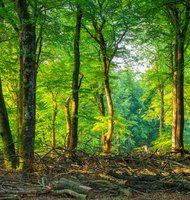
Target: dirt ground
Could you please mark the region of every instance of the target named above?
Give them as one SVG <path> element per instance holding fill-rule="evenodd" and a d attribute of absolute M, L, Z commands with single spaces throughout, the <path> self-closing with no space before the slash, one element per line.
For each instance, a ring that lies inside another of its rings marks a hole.
<path fill-rule="evenodd" d="M 63 199 L 67 200 L 76 199 L 75 195 L 70 195 L 66 192 L 55 187 L 55 184 L 59 183 L 62 178 L 69 180 L 75 184 L 84 186 L 91 189 L 86 194 L 77 199 L 124 200 L 122 199 L 139 200 L 190 200 L 190 157 L 185 157 L 180 159 L 174 158 L 169 154 L 159 154 L 157 151 L 153 152 L 131 152 L 126 155 L 94 156 L 85 154 L 84 152 L 77 152 L 77 154 L 71 158 L 67 157 L 63 149 L 54 149 L 45 154 L 36 154 L 35 172 L 31 174 L 16 172 L 7 172 L 4 168 L 1 159 L 0 174 L 0 200 L 7 199 L 40 200 L 58 200 Z M 78 193 L 78 191 L 75 185 L 70 188 L 66 188 Z"/>

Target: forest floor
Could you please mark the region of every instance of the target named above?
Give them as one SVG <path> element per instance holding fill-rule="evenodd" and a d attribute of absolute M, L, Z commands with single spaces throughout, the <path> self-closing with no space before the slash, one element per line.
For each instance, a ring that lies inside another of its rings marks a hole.
<path fill-rule="evenodd" d="M 54 149 L 43 155 L 39 153 L 36 157 L 35 171 L 31 174 L 24 175 L 19 172 L 7 172 L 3 167 L 2 160 L 0 160 L 0 200 L 6 199 L 41 200 L 59 200 L 63 199 L 68 200 L 74 199 L 78 191 L 76 187 L 83 186 L 87 188 L 85 195 L 80 195 L 78 199 L 124 200 L 122 199 L 139 200 L 190 200 L 190 157 L 185 157 L 180 159 L 174 158 L 169 154 L 159 154 L 157 151 L 153 152 L 136 151 L 131 152 L 126 155 L 96 156 L 88 155 L 83 152 L 77 152 L 77 156 L 71 159 L 66 157 L 63 149 Z M 69 188 L 65 188 L 74 191 L 70 196 L 68 190 L 61 189 L 56 186 L 62 179 L 70 181 L 75 184 Z"/>

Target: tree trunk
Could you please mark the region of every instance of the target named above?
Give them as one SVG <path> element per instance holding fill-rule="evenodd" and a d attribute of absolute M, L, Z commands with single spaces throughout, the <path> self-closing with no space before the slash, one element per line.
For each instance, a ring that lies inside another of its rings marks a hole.
<path fill-rule="evenodd" d="M 35 102 L 36 82 L 36 60 L 35 49 L 36 51 L 35 44 L 35 26 L 32 21 L 28 9 L 28 4 L 26 0 L 16 0 L 17 12 L 20 22 L 21 26 L 20 31 L 20 36 L 21 48 L 20 50 L 22 55 L 22 59 L 20 63 L 21 71 L 20 85 L 21 103 L 20 102 L 21 110 L 21 114 L 20 118 L 21 122 L 20 145 L 20 168 L 23 172 L 25 170 L 32 171 L 34 156 L 34 150 L 35 128 L 35 107 L 36 100 Z"/>
<path fill-rule="evenodd" d="M 164 123 L 164 86 L 162 82 L 160 85 L 160 128 L 159 129 L 160 135 L 161 137 L 163 133 Z"/>
<path fill-rule="evenodd" d="M 114 128 L 114 123 L 113 119 L 114 115 L 112 99 L 111 95 L 111 91 L 109 83 L 109 73 L 111 62 L 108 58 L 107 53 L 106 47 L 106 43 L 103 35 L 101 31 L 96 28 L 99 38 L 99 43 L 102 55 L 102 62 L 104 74 L 104 88 L 106 97 L 108 113 L 108 131 L 102 135 L 102 155 L 106 155 L 110 153 L 112 146 L 112 139 Z"/>
<path fill-rule="evenodd" d="M 56 132 L 55 125 L 57 113 L 57 104 L 56 95 L 53 94 L 53 91 L 52 94 L 53 104 L 52 115 L 52 147 L 55 148 L 56 144 Z"/>
<path fill-rule="evenodd" d="M 17 140 L 18 138 L 17 149 L 19 155 L 21 151 L 20 146 L 21 148 L 21 133 L 23 117 L 23 107 L 22 103 L 23 95 L 23 54 L 22 49 L 23 49 L 22 45 L 22 41 L 20 39 L 20 47 L 19 45 L 20 51 L 19 59 L 20 63 L 20 68 L 19 85 L 18 102 L 18 115 L 19 123 L 18 121 L 19 127 L 18 133 Z M 20 38 L 20 35 L 19 36 Z"/>
<path fill-rule="evenodd" d="M 172 25 L 174 35 L 175 39 L 175 45 L 173 73 L 173 86 L 172 90 L 173 94 L 173 113 L 172 136 L 172 150 L 175 156 L 182 156 L 184 153 L 183 135 L 184 127 L 184 54 L 185 48 L 184 48 L 187 35 L 189 27 L 190 17 L 190 4 L 187 0 L 187 2 L 183 4 L 172 3 L 167 5 L 168 10 L 167 11 L 169 19 Z M 184 10 L 183 14 L 182 15 L 181 9 L 182 5 Z"/>
<path fill-rule="evenodd" d="M 173 116 L 172 135 L 172 149 L 173 153 L 177 156 L 180 156 L 184 154 L 183 134 L 184 126 L 184 77 L 184 46 L 183 39 L 179 38 L 176 35 L 175 57 L 175 64 L 173 72 L 173 90 L 172 88 L 173 94 Z"/>
<path fill-rule="evenodd" d="M 66 119 L 66 132 L 65 147 L 67 149 L 69 149 L 69 138 L 71 138 L 71 121 L 70 108 L 69 106 L 70 102 L 70 98 L 69 96 L 65 102 L 64 106 L 64 110 Z"/>
<path fill-rule="evenodd" d="M 75 59 L 73 75 L 72 90 L 72 105 L 71 130 L 71 137 L 70 137 L 68 142 L 68 146 L 67 146 L 69 151 L 72 151 L 76 149 L 78 142 L 78 113 L 79 97 L 79 93 L 80 83 L 79 79 L 80 67 L 80 51 L 79 47 L 80 39 L 81 23 L 82 17 L 82 13 L 81 9 L 79 5 L 77 5 L 76 24 L 75 34 L 74 47 L 74 55 Z"/>
<path fill-rule="evenodd" d="M 99 113 L 103 116 L 105 116 L 105 112 L 104 97 L 104 90 L 103 85 L 101 91 L 96 91 L 94 95 L 94 97 L 96 101 L 98 108 Z M 94 84 L 94 88 L 96 88 L 99 86 L 95 85 Z"/>
<path fill-rule="evenodd" d="M 4 158 L 4 162 L 7 170 L 14 169 L 17 167 L 18 163 L 17 157 L 16 155 L 15 148 L 11 132 L 9 124 L 9 121 L 7 112 L 5 104 L 2 90 L 1 79 L 0 80 L 0 133 L 2 138 L 3 144 Z"/>
<path fill-rule="evenodd" d="M 158 54 L 157 58 L 156 71 L 159 75 L 158 77 L 159 89 L 160 105 L 160 113 L 159 122 L 160 120 L 159 129 L 159 134 L 161 137 L 163 133 L 164 123 L 164 84 L 162 75 L 161 71 L 162 72 L 160 64 L 160 58 Z"/>
<path fill-rule="evenodd" d="M 108 110 L 108 132 L 102 136 L 102 154 L 109 154 L 111 150 L 112 146 L 112 138 L 114 129 L 114 125 L 113 118 L 114 117 L 113 106 L 112 100 L 110 87 L 109 84 L 109 78 L 108 74 L 105 74 L 104 79 L 104 84 L 106 97 Z"/>

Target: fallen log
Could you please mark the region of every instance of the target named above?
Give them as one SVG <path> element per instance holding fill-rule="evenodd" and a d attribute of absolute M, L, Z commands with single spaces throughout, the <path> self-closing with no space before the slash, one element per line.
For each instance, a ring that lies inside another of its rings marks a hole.
<path fill-rule="evenodd" d="M 60 180 L 53 183 L 52 185 L 52 189 L 58 194 L 59 192 L 62 193 L 66 193 L 79 199 L 87 199 L 91 198 L 91 197 L 93 193 L 93 189 L 90 187 L 82 185 L 80 182 L 64 178 L 61 178 Z"/>
<path fill-rule="evenodd" d="M 85 200 L 89 199 L 89 196 L 86 194 L 81 194 L 69 189 L 64 189 L 60 190 L 56 190 L 52 191 L 52 194 L 55 195 L 69 194 L 71 196 L 81 200 Z"/>

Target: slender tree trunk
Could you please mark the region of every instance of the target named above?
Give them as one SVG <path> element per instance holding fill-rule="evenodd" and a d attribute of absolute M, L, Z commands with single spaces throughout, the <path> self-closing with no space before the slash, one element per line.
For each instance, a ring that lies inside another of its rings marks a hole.
<path fill-rule="evenodd" d="M 118 154 L 121 154 L 121 133 L 119 129 L 116 136 L 116 143 Z"/>
<path fill-rule="evenodd" d="M 23 118 L 23 107 L 22 103 L 23 97 L 23 54 L 22 49 L 23 49 L 22 45 L 22 41 L 20 39 L 20 47 L 19 45 L 20 51 L 19 59 L 20 63 L 20 68 L 19 85 L 18 102 L 18 115 L 19 123 L 18 121 L 19 126 L 18 137 L 17 150 L 19 155 L 21 152 L 21 148 L 20 150 L 21 144 L 21 133 Z M 19 36 L 20 38 L 20 35 Z"/>
<path fill-rule="evenodd" d="M 65 102 L 64 106 L 64 110 L 66 119 L 66 134 L 65 143 L 65 147 L 68 151 L 69 148 L 69 144 L 71 136 L 71 122 L 70 107 L 69 108 L 70 101 L 70 97 L 68 97 Z"/>
<path fill-rule="evenodd" d="M 0 80 L 0 134 L 2 138 L 3 144 L 4 158 L 4 162 L 7 169 L 8 170 L 12 169 L 16 169 L 16 168 L 18 164 L 17 156 L 16 155 L 15 148 L 11 132 L 9 124 L 9 121 L 7 112 L 5 104 L 2 90 L 1 79 Z"/>
<path fill-rule="evenodd" d="M 16 0 L 17 12 L 20 22 L 21 26 L 20 31 L 20 36 L 21 48 L 20 50 L 22 55 L 22 59 L 20 64 L 21 70 L 21 76 L 20 81 L 21 79 L 20 87 L 21 91 L 21 101 L 20 105 L 22 110 L 20 114 L 21 114 L 20 121 L 21 119 L 21 125 L 20 142 L 21 140 L 20 149 L 20 168 L 23 172 L 25 170 L 32 171 L 34 158 L 34 150 L 35 128 L 35 111 L 36 105 L 35 107 L 36 100 L 35 102 L 36 82 L 36 60 L 35 49 L 36 51 L 35 42 L 35 26 L 32 21 L 28 9 L 28 4 L 26 0 Z"/>
<path fill-rule="evenodd" d="M 164 86 L 162 74 L 161 72 L 162 72 L 160 64 L 160 59 L 159 54 L 157 55 L 156 72 L 159 74 L 158 79 L 159 86 L 158 84 L 159 89 L 160 105 L 160 113 L 159 122 L 160 120 L 159 129 L 159 134 L 161 137 L 163 133 L 164 123 Z"/>
<path fill-rule="evenodd" d="M 99 114 L 100 112 L 101 116 L 105 117 L 106 112 L 105 114 L 104 96 L 104 90 L 100 92 L 98 91 L 94 94 L 96 95 L 94 95 L 97 103 Z M 104 132 L 102 130 L 101 135 L 102 150 L 102 154 L 104 154 L 103 151 L 103 144 L 107 143 L 106 142 L 106 136 Z"/>
<path fill-rule="evenodd" d="M 112 146 L 112 138 L 114 129 L 114 125 L 113 118 L 114 117 L 113 106 L 112 100 L 110 87 L 109 84 L 109 78 L 108 74 L 105 74 L 104 79 L 104 84 L 106 97 L 108 110 L 108 132 L 102 136 L 102 153 L 105 154 L 109 154 L 111 150 Z"/>
<path fill-rule="evenodd" d="M 160 135 L 161 137 L 163 133 L 164 123 L 164 86 L 162 82 L 160 85 L 160 128 L 159 129 Z"/>
<path fill-rule="evenodd" d="M 56 95 L 53 94 L 53 91 L 52 94 L 53 104 L 52 113 L 52 147 L 55 148 L 56 144 L 56 132 L 55 125 L 57 113 L 57 104 Z"/>
<path fill-rule="evenodd" d="M 109 79 L 109 72 L 111 63 L 109 59 L 108 59 L 106 47 L 106 43 L 103 36 L 102 32 L 96 29 L 98 31 L 99 39 L 99 43 L 101 51 L 103 57 L 102 62 L 104 74 L 104 88 L 106 97 L 108 113 L 108 132 L 102 135 L 102 155 L 106 155 L 110 153 L 112 146 L 112 138 L 114 130 L 114 123 L 113 119 L 114 115 L 112 99 L 110 86 Z"/>
<path fill-rule="evenodd" d="M 72 114 L 71 121 L 71 136 L 69 139 L 69 141 L 68 150 L 72 151 L 76 149 L 78 142 L 78 115 L 79 97 L 79 91 L 80 85 L 79 81 L 80 65 L 80 51 L 79 47 L 80 39 L 81 23 L 82 17 L 82 13 L 81 9 L 79 5 L 77 5 L 76 24 L 75 36 L 74 45 L 74 55 L 75 59 L 73 75 L 72 90 L 72 111 L 71 116 Z"/>

